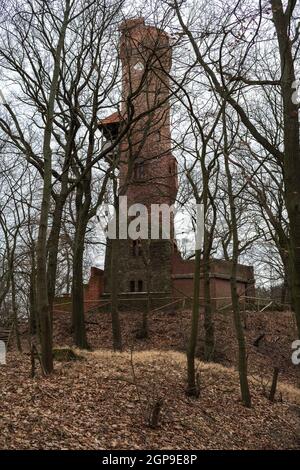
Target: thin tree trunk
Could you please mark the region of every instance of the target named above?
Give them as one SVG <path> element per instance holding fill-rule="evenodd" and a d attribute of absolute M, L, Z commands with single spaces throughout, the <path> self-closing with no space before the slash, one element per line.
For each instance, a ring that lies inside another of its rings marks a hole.
<path fill-rule="evenodd" d="M 148 239 L 141 243 L 140 249 L 142 250 L 142 257 L 146 272 L 146 289 L 147 295 L 145 308 L 143 309 L 142 316 L 142 321 L 140 330 L 138 333 L 138 337 L 141 339 L 148 338 L 149 334 L 148 325 L 148 320 L 151 309 L 151 270 L 150 249 L 150 245 L 151 241 Z"/>
<path fill-rule="evenodd" d="M 249 388 L 247 372 L 247 361 L 246 346 L 242 322 L 241 318 L 239 300 L 237 289 L 236 275 L 237 271 L 237 263 L 234 259 L 235 256 L 233 256 L 232 264 L 231 281 L 231 288 L 232 304 L 234 320 L 234 324 L 238 346 L 238 365 L 241 395 L 243 403 L 246 407 L 251 407 L 251 398 Z"/>
<path fill-rule="evenodd" d="M 67 249 L 66 256 L 67 267 L 66 282 L 66 293 L 68 294 L 70 293 L 71 279 L 71 265 L 69 252 Z"/>
<path fill-rule="evenodd" d="M 111 242 L 111 299 L 112 330 L 113 338 L 113 349 L 118 351 L 122 351 L 122 341 L 121 328 L 118 308 L 119 300 L 118 296 L 119 292 L 119 277 L 118 275 L 119 265 L 118 261 L 119 257 L 119 239 L 112 239 Z"/>
<path fill-rule="evenodd" d="M 84 238 L 87 225 L 87 221 L 82 214 L 79 214 L 76 225 L 76 229 L 73 253 L 73 265 L 72 288 L 72 319 L 74 342 L 77 347 L 84 349 L 88 349 L 88 345 L 86 333 L 84 309 L 84 297 L 83 274 L 83 264 L 84 242 Z"/>
<path fill-rule="evenodd" d="M 119 242 L 119 198 L 117 192 L 117 182 L 115 177 L 113 183 L 114 200 L 116 223 L 116 239 L 113 239 L 110 241 L 111 245 L 111 263 L 110 267 L 111 291 L 111 306 L 112 324 L 113 346 L 114 350 L 122 351 L 122 336 L 119 313 L 118 306 L 119 308 Z"/>
<path fill-rule="evenodd" d="M 15 281 L 15 277 L 13 272 L 12 271 L 11 282 L 11 287 L 12 301 L 13 321 L 15 334 L 16 338 L 17 348 L 19 352 L 22 352 L 22 348 L 21 343 L 19 330 L 18 323 L 18 314 L 17 309 Z"/>
<path fill-rule="evenodd" d="M 35 287 L 35 283 L 33 279 L 34 276 L 35 278 L 35 273 L 32 273 L 31 276 L 30 280 L 29 295 L 29 325 L 30 335 L 35 335 L 37 331 L 37 317 L 36 304 Z"/>
<path fill-rule="evenodd" d="M 209 254 L 204 248 L 203 263 L 204 292 L 204 303 L 205 301 L 204 310 L 204 322 L 205 336 L 204 353 L 204 357 L 206 361 L 213 361 L 215 341 L 214 334 L 214 327 L 212 315 L 211 295 L 210 286 L 210 258 Z"/>
<path fill-rule="evenodd" d="M 55 290 L 57 267 L 57 262 L 59 242 L 62 216 L 65 199 L 60 194 L 56 203 L 54 212 L 53 217 L 53 221 L 47 245 L 48 253 L 47 275 L 48 281 L 48 297 L 50 314 L 52 320 L 53 308 L 53 303 L 55 295 Z"/>
<path fill-rule="evenodd" d="M 189 341 L 187 351 L 187 388 L 186 393 L 190 396 L 199 396 L 199 390 L 198 385 L 196 379 L 195 362 L 195 358 L 197 343 L 198 336 L 199 314 L 199 306 L 200 284 L 201 253 L 200 250 L 196 250 L 195 255 L 194 282 L 193 302 L 192 315 L 191 328 Z"/>
<path fill-rule="evenodd" d="M 209 177 L 205 163 L 205 154 L 203 154 L 201 160 L 202 179 L 203 189 L 203 197 L 202 195 L 204 210 L 204 216 L 205 224 L 203 249 L 203 266 L 204 288 L 204 329 L 205 333 L 204 350 L 204 357 L 206 361 L 213 361 L 215 343 L 214 326 L 213 321 L 212 308 L 210 284 L 210 261 L 212 242 L 215 224 L 215 217 L 208 231 L 208 226 L 207 222 L 209 205 Z"/>
<path fill-rule="evenodd" d="M 30 324 L 29 329 L 30 327 L 30 336 L 37 334 L 40 345 L 41 343 L 41 337 L 39 317 L 38 315 L 36 297 L 36 271 L 35 254 L 35 250 L 33 246 L 32 253 L 32 263 L 30 277 L 29 300 L 29 306 Z"/>
<path fill-rule="evenodd" d="M 281 62 L 281 90 L 283 102 L 284 126 L 284 169 L 285 199 L 290 225 L 290 248 L 289 252 L 291 261 L 291 279 L 292 295 L 296 319 L 298 334 L 300 339 L 300 182 L 300 150 L 298 105 L 293 98 L 296 77 L 290 33 L 290 23 L 293 10 L 290 12 L 283 12 L 282 0 L 271 0 L 273 14 L 273 18 L 276 31 L 280 54 Z"/>
<path fill-rule="evenodd" d="M 55 99 L 57 91 L 61 58 L 61 54 L 65 38 L 70 10 L 70 0 L 66 0 L 66 6 L 63 21 L 57 46 L 55 52 L 54 60 L 55 60 L 48 102 L 43 144 L 44 172 L 44 176 L 41 207 L 36 251 L 37 267 L 37 307 L 41 330 L 41 358 L 45 374 L 50 374 L 53 370 L 52 339 L 52 332 L 51 315 L 49 307 L 47 269 L 47 235 L 51 195 L 52 185 L 52 156 L 51 141 L 53 125 Z"/>
<path fill-rule="evenodd" d="M 277 386 L 278 377 L 279 373 L 279 368 L 277 367 L 275 367 L 273 371 L 273 375 L 271 387 L 269 395 L 269 400 L 272 402 L 274 402 Z"/>
<path fill-rule="evenodd" d="M 48 241 L 47 250 L 48 248 L 48 264 L 47 268 L 48 284 L 48 295 L 50 312 L 52 317 L 53 309 L 53 303 L 55 295 L 55 289 L 57 269 L 57 263 L 59 243 L 63 211 L 68 193 L 68 187 L 69 169 L 72 159 L 72 153 L 74 146 L 74 141 L 79 125 L 76 119 L 72 119 L 69 131 L 68 130 L 67 137 L 66 152 L 64 164 L 62 172 L 61 185 L 60 193 L 56 196 L 54 213 L 53 216 L 53 221 Z"/>
<path fill-rule="evenodd" d="M 225 110 L 223 114 L 224 150 L 225 169 L 227 178 L 228 192 L 230 210 L 231 220 L 232 242 L 232 257 L 231 280 L 231 291 L 233 315 L 235 330 L 238 346 L 238 366 L 241 396 L 244 406 L 251 407 L 251 398 L 248 381 L 247 370 L 247 361 L 246 346 L 243 327 L 241 317 L 239 299 L 237 288 L 237 270 L 239 250 L 239 245 L 237 221 L 236 215 L 235 198 L 233 193 L 232 178 L 229 164 L 227 135 L 226 126 L 226 121 Z"/>
<path fill-rule="evenodd" d="M 148 258 L 146 268 L 146 272 L 147 296 L 146 307 L 143 311 L 142 324 L 142 337 L 144 338 L 148 338 L 149 336 L 148 320 L 151 309 L 151 269 L 149 255 L 150 257 L 149 248 L 148 250 Z"/>

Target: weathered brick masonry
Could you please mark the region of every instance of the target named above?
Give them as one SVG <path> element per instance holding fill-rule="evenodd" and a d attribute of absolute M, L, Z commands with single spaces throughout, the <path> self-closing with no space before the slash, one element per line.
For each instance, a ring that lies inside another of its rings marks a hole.
<path fill-rule="evenodd" d="M 171 151 L 170 116 L 170 106 L 167 98 L 170 93 L 168 75 L 171 65 L 171 51 L 168 35 L 157 28 L 145 25 L 143 18 L 125 21 L 121 26 L 120 55 L 122 63 L 123 83 L 123 104 L 119 118 L 119 125 L 128 118 L 127 97 L 133 94 L 134 116 L 137 120 L 132 126 L 129 134 L 120 145 L 120 192 L 128 197 L 128 207 L 139 202 L 147 207 L 150 218 L 152 204 L 167 204 L 171 206 L 175 201 L 177 190 L 177 167 L 176 160 Z M 127 293 L 133 299 L 137 298 L 136 293 L 145 291 L 150 286 L 151 293 L 161 293 L 162 297 L 170 296 L 172 289 L 172 260 L 174 229 L 172 220 L 171 225 L 171 240 L 154 240 L 147 246 L 147 260 L 145 259 L 145 244 L 135 242 L 129 239 L 119 241 L 119 272 L 113 274 L 119 278 L 120 293 Z M 110 292 L 110 258 L 111 244 L 108 242 L 105 263 L 105 292 Z M 110 126 L 105 119 L 99 126 L 108 134 Z M 146 264 L 149 259 L 149 269 L 151 273 L 151 279 L 147 276 Z"/>

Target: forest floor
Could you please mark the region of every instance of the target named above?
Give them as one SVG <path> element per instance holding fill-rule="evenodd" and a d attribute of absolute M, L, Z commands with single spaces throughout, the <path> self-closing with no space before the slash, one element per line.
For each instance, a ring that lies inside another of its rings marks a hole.
<path fill-rule="evenodd" d="M 268 311 L 260 313 L 249 311 L 244 314 L 245 334 L 247 345 L 248 362 L 250 374 L 258 375 L 265 382 L 272 377 L 273 367 L 279 367 L 280 371 L 279 376 L 280 380 L 300 387 L 300 366 L 293 365 L 291 359 L 292 351 L 291 347 L 292 343 L 297 337 L 295 320 L 290 312 L 278 312 Z M 191 316 L 191 310 L 176 310 L 168 312 L 153 312 L 149 318 L 149 339 L 140 340 L 135 337 L 139 329 L 141 318 L 141 312 L 121 312 L 120 317 L 124 348 L 129 351 L 156 350 L 173 350 L 185 353 L 189 332 Z M 214 361 L 225 366 L 236 366 L 237 347 L 232 312 L 228 311 L 214 315 L 215 335 L 216 341 Z M 109 312 L 86 314 L 86 322 L 88 341 L 92 349 L 112 349 L 111 317 Z M 59 345 L 72 345 L 72 339 L 70 317 L 70 313 L 59 313 L 54 318 L 54 342 Z M 200 314 L 198 353 L 199 359 L 203 358 L 204 340 L 203 314 Z M 264 334 L 263 338 L 259 341 L 258 346 L 254 346 L 254 341 Z"/>
<path fill-rule="evenodd" d="M 248 345 L 249 375 L 253 407 L 247 410 L 240 402 L 238 375 L 234 368 L 236 351 L 231 318 L 229 314 L 216 317 L 216 363 L 197 362 L 201 396 L 196 400 L 185 395 L 185 370 L 186 362 L 184 353 L 190 314 L 189 310 L 150 315 L 150 336 L 149 340 L 137 340 L 135 336 L 140 320 L 139 313 L 121 313 L 125 349 L 124 353 L 112 353 L 111 348 L 110 314 L 106 313 L 87 315 L 88 337 L 93 351 L 76 351 L 81 360 L 55 362 L 55 374 L 44 379 L 38 369 L 35 378 L 30 378 L 30 356 L 26 350 L 25 331 L 23 336 L 24 354 L 17 353 L 13 347 L 8 353 L 7 366 L 0 366 L 0 385 L 1 389 L 0 418 L 1 424 L 0 449 L 300 449 L 300 408 L 299 367 L 291 364 L 291 342 L 295 339 L 294 323 L 290 313 L 265 312 L 260 314 L 248 312 L 245 331 Z M 56 345 L 65 346 L 71 343 L 69 314 L 60 314 L 54 318 L 54 336 Z M 269 389 L 272 370 L 275 366 L 280 368 L 278 390 L 274 404 L 265 396 Z M 153 409 L 161 409 L 157 428 L 150 427 Z M 201 318 L 198 356 L 201 360 L 203 345 L 203 327 Z M 252 344 L 261 333 L 266 334 L 257 348 Z"/>

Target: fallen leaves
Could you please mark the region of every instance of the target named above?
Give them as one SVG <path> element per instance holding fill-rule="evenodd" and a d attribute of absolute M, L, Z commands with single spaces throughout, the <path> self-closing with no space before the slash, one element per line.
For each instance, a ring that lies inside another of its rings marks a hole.
<path fill-rule="evenodd" d="M 188 399 L 184 393 L 185 369 L 185 355 L 169 351 L 143 351 L 133 353 L 134 377 L 132 373 L 131 356 L 128 352 L 115 354 L 106 350 L 83 353 L 85 361 L 56 363 L 56 371 L 53 376 L 45 378 L 39 376 L 29 379 L 29 360 L 27 356 L 9 352 L 7 366 L 0 368 L 1 403 L 0 408 L 1 424 L 0 447 L 4 449 L 211 449 L 265 449 L 298 448 L 297 427 L 299 419 L 296 413 L 286 401 L 271 404 L 262 394 L 257 384 L 251 383 L 254 407 L 250 410 L 243 407 L 239 400 L 238 378 L 235 371 L 217 364 L 199 363 L 201 382 L 201 394 L 198 400 Z M 158 429 L 151 429 L 147 424 L 148 408 L 159 397 L 164 397 Z"/>

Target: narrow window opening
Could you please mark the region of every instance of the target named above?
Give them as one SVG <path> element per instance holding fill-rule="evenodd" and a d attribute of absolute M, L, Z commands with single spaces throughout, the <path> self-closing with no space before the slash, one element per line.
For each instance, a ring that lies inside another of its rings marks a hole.
<path fill-rule="evenodd" d="M 142 248 L 141 241 L 139 240 L 133 240 L 132 243 L 132 255 L 135 256 L 141 256 L 142 254 Z"/>
<path fill-rule="evenodd" d="M 138 280 L 138 292 L 143 292 L 143 281 L 142 280 Z"/>
<path fill-rule="evenodd" d="M 145 167 L 144 162 L 140 162 L 136 164 L 135 163 L 134 170 L 134 179 L 136 180 L 140 180 L 144 179 L 145 175 Z"/>
<path fill-rule="evenodd" d="M 135 282 L 136 281 L 132 280 L 130 282 L 130 292 L 135 292 Z"/>

